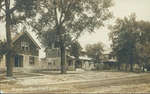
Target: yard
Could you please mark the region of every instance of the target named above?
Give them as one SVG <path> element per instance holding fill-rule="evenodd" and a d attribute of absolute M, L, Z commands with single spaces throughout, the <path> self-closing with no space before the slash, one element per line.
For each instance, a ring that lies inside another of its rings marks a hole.
<path fill-rule="evenodd" d="M 148 73 L 135 73 L 115 72 L 102 72 L 84 71 L 68 72 L 68 74 L 59 74 L 59 72 L 41 71 L 40 72 L 30 73 L 15 73 L 13 78 L 12 79 L 8 78 L 6 78 L 4 74 L 0 74 L 0 90 L 1 90 L 6 93 L 20 93 L 24 92 L 29 93 L 40 93 L 59 92 L 84 92 L 91 92 L 98 93 L 96 92 L 103 93 L 113 93 L 111 92 L 118 93 L 137 92 L 150 92 L 150 74 Z"/>

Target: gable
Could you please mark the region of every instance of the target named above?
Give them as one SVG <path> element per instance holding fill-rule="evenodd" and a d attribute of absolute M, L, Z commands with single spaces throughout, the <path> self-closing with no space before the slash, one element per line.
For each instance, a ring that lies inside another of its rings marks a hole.
<path fill-rule="evenodd" d="M 14 45 L 17 41 L 25 41 L 29 43 L 39 49 L 40 49 L 40 47 L 32 37 L 28 32 L 21 32 L 19 35 L 15 36 L 15 37 L 12 41 Z"/>

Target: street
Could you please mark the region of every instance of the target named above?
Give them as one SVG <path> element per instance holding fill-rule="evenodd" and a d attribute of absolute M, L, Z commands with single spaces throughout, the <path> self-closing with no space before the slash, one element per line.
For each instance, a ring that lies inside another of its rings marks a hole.
<path fill-rule="evenodd" d="M 19 93 L 23 92 L 32 93 L 49 93 L 53 92 L 54 93 L 58 92 L 63 93 L 71 92 L 74 93 L 74 92 L 81 93 L 87 93 L 85 92 L 92 93 L 127 93 L 136 92 L 145 93 L 150 92 L 150 77 L 149 73 L 135 73 L 115 72 L 93 72 L 73 73 L 69 73 L 64 75 L 58 74 L 47 74 L 47 72 L 42 72 L 37 75 L 39 73 L 33 73 L 31 77 L 27 75 L 29 75 L 29 74 L 25 74 L 21 77 L 17 77 L 17 75 L 15 79 L 7 79 L 0 81 L 0 90 L 2 90 L 4 92 L 8 92 Z M 18 76 L 21 74 L 17 74 Z M 25 77 L 24 77 L 25 75 L 27 76 Z"/>

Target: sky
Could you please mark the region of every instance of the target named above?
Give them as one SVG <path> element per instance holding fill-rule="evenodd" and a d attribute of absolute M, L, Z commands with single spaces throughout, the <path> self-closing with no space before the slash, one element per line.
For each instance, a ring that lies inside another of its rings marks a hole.
<path fill-rule="evenodd" d="M 137 20 L 141 20 L 150 21 L 150 0 L 114 0 L 114 5 L 111 9 L 112 13 L 113 11 L 114 18 L 112 20 L 108 21 L 110 24 L 113 24 L 116 18 L 123 18 L 124 16 L 128 16 L 132 13 L 135 13 L 137 17 Z M 107 28 L 107 26 L 106 26 L 102 28 L 100 28 L 93 33 L 85 33 L 79 38 L 79 42 L 84 49 L 87 44 L 91 44 L 99 42 L 103 42 L 106 46 L 106 48 L 110 48 L 109 47 L 111 43 L 110 39 L 109 41 L 109 36 L 108 36 L 110 32 Z M 4 37 L 5 37 L 5 26 L 4 24 L 0 24 L 0 39 Z M 44 56 L 43 49 L 40 52 L 40 57 L 43 57 Z"/>
<path fill-rule="evenodd" d="M 114 17 L 111 21 L 110 23 L 111 23 L 110 25 L 114 23 L 115 19 L 119 17 L 119 18 L 123 18 L 124 16 L 128 16 L 132 13 L 136 13 L 137 19 L 137 20 L 141 20 L 150 21 L 150 0 L 114 0 L 114 5 L 111 9 L 113 13 Z M 98 29 L 97 31 L 96 29 L 96 32 L 91 34 L 87 33 L 82 36 L 79 40 L 82 46 L 83 47 L 84 47 L 88 44 L 91 44 L 99 42 L 103 42 L 107 47 L 108 48 L 110 47 L 111 41 L 109 40 L 109 36 L 108 36 L 110 32 L 111 31 L 107 29 L 107 25 L 106 27 Z"/>

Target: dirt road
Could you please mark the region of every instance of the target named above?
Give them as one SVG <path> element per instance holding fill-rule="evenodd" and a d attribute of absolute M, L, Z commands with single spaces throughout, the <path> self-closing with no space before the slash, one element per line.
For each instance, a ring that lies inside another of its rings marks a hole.
<path fill-rule="evenodd" d="M 75 82 L 69 83 L 55 84 L 51 84 L 46 86 L 42 85 L 44 86 L 37 86 L 36 88 L 42 89 L 37 91 L 29 91 L 32 92 L 37 92 L 35 93 L 39 92 L 41 93 L 43 92 L 47 93 L 48 92 L 83 92 L 83 93 L 87 92 L 90 93 L 88 92 L 101 93 L 129 93 L 133 92 L 136 93 L 134 92 L 140 93 L 138 92 L 143 93 L 150 93 L 150 75 L 143 75 L 145 76 L 131 77 L 121 78 L 105 80 L 95 80 L 91 81 Z M 42 90 L 43 89 L 41 87 L 47 88 L 47 90 Z"/>
<path fill-rule="evenodd" d="M 83 76 L 87 74 L 88 74 L 87 78 L 91 80 L 82 80 L 80 79 L 76 81 L 66 81 L 58 83 L 48 83 L 40 82 L 38 81 L 35 85 L 34 83 L 30 84 L 28 83 L 20 84 L 19 85 L 18 80 L 11 81 L 6 83 L 4 82 L 2 83 L 1 81 L 0 85 L 1 85 L 0 89 L 1 89 L 7 92 L 23 92 L 41 93 L 58 92 L 64 93 L 69 92 L 80 92 L 86 93 L 84 92 L 101 93 L 129 93 L 134 92 L 146 93 L 150 93 L 150 75 L 149 73 L 143 74 L 129 74 L 135 76 L 125 76 L 113 77 L 111 76 L 116 76 L 121 74 L 124 75 L 129 75 L 125 73 L 120 73 L 116 75 L 116 73 L 104 73 L 106 74 L 110 74 L 110 77 L 106 79 L 93 79 L 92 77 L 94 74 L 95 73 L 91 73 L 91 75 L 87 73 L 85 73 L 81 75 Z M 67 75 L 65 79 L 70 77 L 71 76 L 78 78 L 81 74 L 77 74 L 75 75 Z M 98 74 L 99 75 L 95 76 L 95 78 L 101 77 L 100 78 L 104 77 L 103 76 L 101 72 L 96 74 Z M 60 79 L 59 76 L 54 75 L 57 76 L 55 77 Z M 40 80 L 42 79 L 45 80 L 42 77 Z M 40 78 L 38 77 L 37 77 L 38 79 Z M 90 79 L 91 76 L 92 79 Z M 84 76 L 83 78 L 85 79 Z M 35 77 L 34 79 L 36 80 Z M 61 75 L 60 77 L 62 77 Z M 24 80 L 26 80 L 25 78 Z M 49 80 L 51 80 L 50 78 Z"/>

